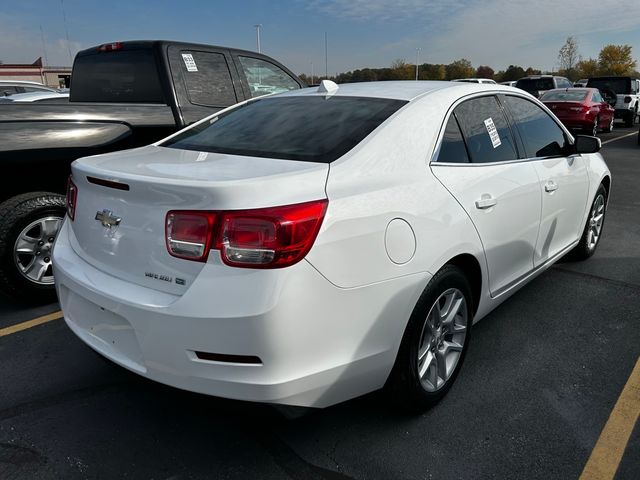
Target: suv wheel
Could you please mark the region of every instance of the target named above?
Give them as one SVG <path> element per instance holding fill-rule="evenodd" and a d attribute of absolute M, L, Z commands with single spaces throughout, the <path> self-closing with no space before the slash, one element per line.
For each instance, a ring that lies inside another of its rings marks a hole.
<path fill-rule="evenodd" d="M 45 192 L 34 192 L 16 196 L 0 204 L 0 291 L 12 298 L 38 302 L 55 300 L 55 293 L 51 257 L 52 248 L 65 216 L 65 198 L 61 195 Z"/>

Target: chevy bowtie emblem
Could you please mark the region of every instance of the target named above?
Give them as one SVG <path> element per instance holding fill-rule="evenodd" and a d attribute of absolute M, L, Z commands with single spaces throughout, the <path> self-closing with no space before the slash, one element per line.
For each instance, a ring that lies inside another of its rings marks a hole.
<path fill-rule="evenodd" d="M 115 216 L 112 211 L 105 209 L 96 213 L 95 220 L 100 221 L 103 226 L 110 229 L 111 227 L 118 226 L 122 220 L 121 217 Z"/>

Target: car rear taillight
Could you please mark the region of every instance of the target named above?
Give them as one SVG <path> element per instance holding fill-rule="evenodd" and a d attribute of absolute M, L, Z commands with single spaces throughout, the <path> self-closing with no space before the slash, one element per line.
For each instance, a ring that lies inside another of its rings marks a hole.
<path fill-rule="evenodd" d="M 280 268 L 292 265 L 303 259 L 314 243 L 325 215 L 328 201 L 324 199 L 300 204 L 247 210 L 204 212 L 176 211 L 168 212 L 166 220 L 166 231 L 167 247 L 171 255 L 182 258 L 199 261 L 206 261 L 210 248 L 220 250 L 222 262 L 230 266 L 252 268 Z"/>
<path fill-rule="evenodd" d="M 625 96 L 624 99 L 624 103 L 631 103 L 632 101 L 632 97 L 628 96 Z"/>
<path fill-rule="evenodd" d="M 111 43 L 105 44 L 99 46 L 98 49 L 99 52 L 105 52 L 114 51 L 122 49 L 122 43 L 120 42 L 115 42 Z"/>
<path fill-rule="evenodd" d="M 69 218 L 73 221 L 75 217 L 76 204 L 77 200 L 77 188 L 73 181 L 71 176 L 69 176 L 67 185 L 66 198 L 66 208 Z"/>
<path fill-rule="evenodd" d="M 171 255 L 181 258 L 199 261 L 205 261 L 212 243 L 213 228 L 215 223 L 215 214 L 211 212 L 183 211 L 174 211 L 167 214 L 165 226 L 165 233 L 167 249 Z"/>

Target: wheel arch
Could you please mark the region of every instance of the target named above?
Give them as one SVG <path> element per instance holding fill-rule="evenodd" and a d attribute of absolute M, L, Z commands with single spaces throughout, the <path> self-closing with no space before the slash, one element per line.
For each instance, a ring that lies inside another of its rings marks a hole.
<path fill-rule="evenodd" d="M 473 315 L 477 312 L 481 297 L 482 289 L 482 271 L 480 263 L 474 255 L 468 253 L 464 253 L 455 256 L 445 263 L 448 264 L 453 265 L 461 269 L 467 278 L 471 287 L 471 291 L 473 296 Z"/>

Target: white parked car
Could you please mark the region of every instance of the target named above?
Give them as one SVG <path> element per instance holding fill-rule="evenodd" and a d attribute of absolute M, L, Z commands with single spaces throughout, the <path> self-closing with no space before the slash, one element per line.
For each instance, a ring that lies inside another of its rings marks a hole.
<path fill-rule="evenodd" d="M 42 102 L 47 103 L 68 103 L 69 99 L 69 93 L 59 93 L 54 91 L 52 92 L 35 92 L 14 94 L 6 97 L 0 97 L 0 103 L 21 103 L 23 102 L 38 103 Z"/>
<path fill-rule="evenodd" d="M 324 407 L 386 386 L 398 402 L 417 410 L 440 399 L 454 381 L 470 342 L 470 326 L 567 253 L 582 260 L 593 254 L 601 237 L 611 175 L 599 152 L 600 141 L 593 137 L 575 137 L 538 101 L 521 89 L 450 82 L 385 82 L 336 85 L 325 80 L 319 87 L 251 100 L 217 113 L 152 146 L 75 160 L 67 196 L 68 212 L 52 253 L 57 290 L 68 327 L 89 346 L 118 364 L 148 378 L 179 388 L 229 398 L 305 406 Z M 50 243 L 45 243 L 41 257 L 45 268 Z"/>

